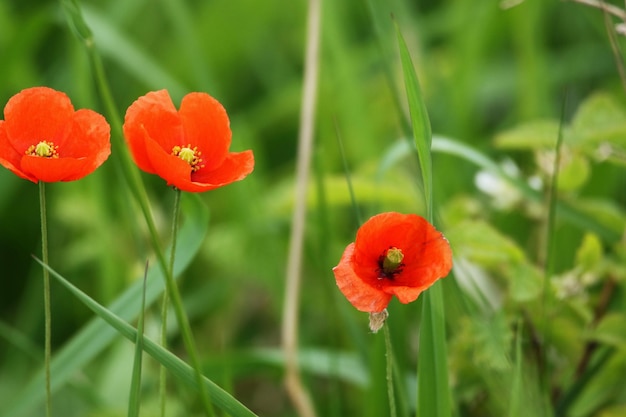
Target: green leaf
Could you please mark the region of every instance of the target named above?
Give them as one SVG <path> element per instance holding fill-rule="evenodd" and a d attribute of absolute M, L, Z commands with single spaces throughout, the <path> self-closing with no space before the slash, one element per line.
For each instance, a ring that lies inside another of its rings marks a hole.
<path fill-rule="evenodd" d="M 587 335 L 587 338 L 605 344 L 623 348 L 626 347 L 626 313 L 610 313 L 603 317 L 595 329 L 591 330 Z"/>
<path fill-rule="evenodd" d="M 72 284 L 51 268 L 38 261 L 55 278 L 82 302 L 122 336 L 135 343 L 138 337 L 137 330 L 111 311 L 98 303 Z M 198 389 L 195 370 L 179 358 L 156 343 L 147 338 L 143 338 L 143 349 L 171 372 L 174 376 L 187 385 Z M 208 390 L 214 403 L 224 411 L 235 417 L 255 417 L 255 414 L 208 378 L 203 377 L 204 389 Z"/>
<path fill-rule="evenodd" d="M 581 244 L 576 253 L 576 265 L 581 267 L 585 271 L 593 270 L 602 260 L 603 256 L 603 250 L 601 241 L 594 233 L 586 233 Z"/>
<path fill-rule="evenodd" d="M 494 142 L 497 147 L 503 149 L 528 150 L 534 150 L 546 148 L 553 148 L 558 136 L 559 124 L 559 120 L 540 120 L 522 124 L 500 133 L 496 135 Z"/>
<path fill-rule="evenodd" d="M 509 279 L 509 294 L 512 299 L 518 302 L 526 302 L 537 298 L 541 293 L 543 285 L 542 273 L 533 265 L 527 262 L 523 262 L 515 264 L 511 264 L 507 274 Z"/>
<path fill-rule="evenodd" d="M 512 334 L 507 322 L 504 314 L 501 312 L 489 317 L 484 317 L 474 316 L 469 320 L 470 330 L 474 340 L 474 360 L 476 366 L 483 366 L 493 370 L 502 371 L 510 370 L 511 366 L 510 360 L 507 356 L 512 338 Z"/>
<path fill-rule="evenodd" d="M 65 385 L 81 369 L 112 343 L 117 334 L 112 328 L 100 319 L 93 319 L 61 349 L 53 356 L 51 364 L 51 388 L 53 393 Z M 205 236 L 208 225 L 208 211 L 197 195 L 190 195 L 182 201 L 184 211 L 187 215 L 187 220 L 181 229 L 177 246 L 176 264 L 174 270 L 175 276 L 179 276 L 189 264 L 200 248 Z M 0 414 L 4 417 L 17 417 L 32 411 L 42 404 L 44 397 L 44 373 L 42 368 L 26 386 L 20 388 L 18 392 L 8 404 L 0 409 Z M 129 321 L 136 319 L 140 311 L 140 299 L 143 285 L 142 280 L 138 280 L 109 306 L 109 311 L 124 320 Z M 154 268 L 149 271 L 146 290 L 146 305 L 149 305 L 160 297 L 164 289 L 164 279 L 162 271 L 158 268 Z"/>
<path fill-rule="evenodd" d="M 515 264 L 523 262 L 525 258 L 525 254 L 513 240 L 499 232 L 495 227 L 483 221 L 478 220 L 472 221 L 467 220 L 461 223 L 452 229 L 446 231 L 447 238 L 453 243 L 455 252 L 457 256 L 465 258 L 482 266 L 492 269 L 501 267 L 502 265 Z"/>
<path fill-rule="evenodd" d="M 398 25 L 395 24 L 407 97 L 414 141 L 417 150 L 424 190 L 424 194 L 427 208 L 426 213 L 426 218 L 432 222 L 432 173 L 431 150 L 432 135 L 430 122 L 419 84 L 411 58 L 407 47 Z"/>
<path fill-rule="evenodd" d="M 606 142 L 626 146 L 626 109 L 614 98 L 608 94 L 599 92 L 586 99 L 578 108 L 571 125 L 575 135 L 575 142 L 583 144 L 597 144 L 601 142 Z"/>
<path fill-rule="evenodd" d="M 602 238 L 610 242 L 617 242 L 621 237 L 626 223 L 623 215 L 621 215 L 616 205 L 607 201 L 595 200 L 592 204 L 588 199 L 583 203 L 580 198 L 568 203 L 561 201 L 557 202 L 558 215 L 560 219 L 565 219 L 583 230 L 595 232 Z M 533 189 L 525 182 L 506 173 L 493 161 L 485 155 L 472 147 L 455 140 L 443 137 L 434 137 L 433 142 L 433 151 L 453 155 L 470 162 L 509 182 L 519 189 L 525 197 L 532 201 L 541 202 L 543 197 L 540 193 Z M 606 213 L 605 208 L 611 208 Z"/>
<path fill-rule="evenodd" d="M 445 328 L 442 282 L 438 282 L 422 295 L 423 300 L 423 308 L 420 332 L 418 360 L 418 385 L 417 406 L 418 414 L 424 416 L 433 416 L 446 417 L 452 415 L 451 396 L 448 378 L 447 346 Z M 431 127 L 426 108 L 408 49 L 397 24 L 395 24 L 408 102 L 414 140 L 417 149 L 420 165 L 424 190 L 424 199 L 426 207 L 426 220 L 433 222 L 432 192 Z"/>
<path fill-rule="evenodd" d="M 558 189 L 562 191 L 574 191 L 580 188 L 585 184 L 591 173 L 591 167 L 587 158 L 578 152 L 567 153 L 567 156 L 561 161 L 559 169 L 559 176 Z"/>

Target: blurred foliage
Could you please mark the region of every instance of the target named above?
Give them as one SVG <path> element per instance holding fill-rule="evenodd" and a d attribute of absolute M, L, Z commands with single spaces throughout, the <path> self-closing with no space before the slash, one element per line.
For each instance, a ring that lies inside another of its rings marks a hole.
<path fill-rule="evenodd" d="M 626 100 L 602 11 L 569 1 L 359 1 L 323 2 L 319 96 L 313 178 L 309 194 L 300 336 L 305 380 L 320 416 L 387 415 L 383 336 L 367 334 L 367 317 L 355 311 L 337 292 L 331 271 L 358 226 L 347 189 L 338 141 L 342 142 L 360 210 L 367 216 L 386 210 L 423 213 L 416 159 L 397 145 L 408 136 L 401 69 L 390 15 L 394 16 L 408 44 L 422 86 L 434 133 L 477 153 L 433 152 L 435 216 L 455 251 L 455 275 L 443 280 L 455 411 L 458 416 L 517 415 L 513 404 L 522 404 L 523 416 L 623 416 L 626 402 L 626 346 L 624 325 L 626 306 Z M 260 415 L 295 416 L 281 383 L 283 360 L 278 349 L 299 120 L 306 13 L 306 2 L 234 0 L 87 0 L 80 2 L 123 118 L 125 108 L 146 91 L 168 88 L 176 104 L 188 91 L 206 91 L 218 98 L 230 113 L 234 150 L 254 149 L 256 170 L 247 180 L 199 196 L 211 213 L 207 237 L 183 277 L 182 289 L 207 375 Z M 52 266 L 98 301 L 108 306 L 141 277 L 145 261 L 152 253 L 142 217 L 120 173 L 115 154 L 97 172 L 78 182 L 52 184 L 48 187 L 50 256 Z M 0 412 L 42 366 L 43 324 L 40 270 L 29 255 L 40 253 L 37 187 L 3 169 L 0 177 Z M 39 0 L 0 1 L 0 104 L 25 87 L 45 85 L 67 92 L 77 108 L 89 107 L 104 113 L 85 51 L 67 24 L 59 2 Z M 65 416 L 124 416 L 130 378 L 131 344 L 117 339 L 54 393 L 55 412 Z M 389 322 L 397 362 L 399 409 L 411 413 L 414 403 L 419 301 L 407 306 L 391 303 Z M 72 343 L 93 315 L 62 287 L 52 284 L 54 352 Z M 173 195 L 159 178 L 143 174 L 163 241 L 168 242 Z M 554 172 L 555 148 L 559 128 L 563 132 L 552 259 L 547 259 L 548 191 Z M 171 415 L 197 415 L 196 396 L 171 382 L 168 406 Z M 145 411 L 155 411 L 158 369 L 154 361 L 146 361 L 144 375 Z M 146 314 L 146 335 L 158 336 L 158 306 Z M 170 345 L 177 354 L 183 349 L 175 323 L 170 323 Z M 42 413 L 36 401 L 27 416 Z"/>

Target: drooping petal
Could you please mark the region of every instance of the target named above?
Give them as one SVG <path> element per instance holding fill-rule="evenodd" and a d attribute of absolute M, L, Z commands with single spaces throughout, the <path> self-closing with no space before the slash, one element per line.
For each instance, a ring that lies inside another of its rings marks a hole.
<path fill-rule="evenodd" d="M 395 295 L 401 303 L 406 304 L 415 301 L 424 290 L 428 288 L 430 284 L 423 287 L 413 287 L 393 285 L 384 286 L 383 290 L 386 294 Z"/>
<path fill-rule="evenodd" d="M 17 152 L 9 141 L 5 126 L 6 125 L 5 121 L 0 120 L 0 164 L 18 176 L 24 179 L 37 183 L 37 178 L 22 171 L 21 166 L 21 160 L 24 155 Z"/>
<path fill-rule="evenodd" d="M 23 153 L 33 144 L 43 140 L 54 142 L 59 138 L 74 113 L 74 109 L 68 95 L 47 87 L 33 87 L 24 90 L 10 98 L 6 105 L 4 110 L 7 134 L 10 142 L 18 153 Z"/>
<path fill-rule="evenodd" d="M 127 110 L 123 127 L 124 135 L 129 146 L 135 163 L 143 170 L 149 173 L 158 173 L 151 164 L 145 147 L 144 134 L 147 133 L 153 141 L 167 153 L 171 153 L 173 147 L 182 145 L 184 133 L 181 120 L 167 91 L 161 90 L 154 92 L 150 92 L 133 102 Z"/>
<path fill-rule="evenodd" d="M 376 287 L 370 285 L 355 273 L 353 266 L 353 257 L 355 245 L 353 242 L 345 250 L 338 265 L 333 270 L 337 284 L 340 290 L 348 300 L 356 309 L 366 312 L 379 312 L 385 309 L 393 296 Z"/>
<path fill-rule="evenodd" d="M 241 180 L 251 173 L 254 168 L 254 157 L 252 151 L 248 150 L 249 151 L 228 153 L 226 157 L 221 164 L 214 170 L 210 171 L 205 168 L 203 168 L 191 175 L 192 181 L 202 183 L 214 185 L 218 187 L 237 181 Z"/>
<path fill-rule="evenodd" d="M 225 109 L 216 99 L 205 93 L 194 92 L 188 94 L 182 99 L 179 114 L 183 124 L 185 143 L 180 145 L 190 144 L 197 147 L 202 153 L 203 164 L 206 170 L 211 171 L 218 169 L 226 157 L 231 143 L 231 132 L 229 119 Z"/>

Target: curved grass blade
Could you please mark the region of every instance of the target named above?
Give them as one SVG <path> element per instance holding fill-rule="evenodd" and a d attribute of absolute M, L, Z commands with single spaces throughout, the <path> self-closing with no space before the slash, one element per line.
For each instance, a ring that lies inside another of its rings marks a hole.
<path fill-rule="evenodd" d="M 425 104 L 422 96 L 420 87 L 409 52 L 403 37 L 397 24 L 395 24 L 406 91 L 414 142 L 417 150 L 423 184 L 424 198 L 426 206 L 426 218 L 432 223 L 432 171 L 431 148 L 432 135 L 430 122 Z"/>
<path fill-rule="evenodd" d="M 36 259 L 43 267 L 75 296 L 109 325 L 118 333 L 133 342 L 137 340 L 137 330 L 121 318 L 108 309 L 104 307 L 76 287 L 47 265 Z M 199 388 L 196 382 L 195 370 L 179 358 L 148 338 L 143 338 L 143 350 L 168 369 L 178 379 L 190 387 Z M 254 413 L 208 378 L 203 377 L 204 389 L 208 390 L 214 403 L 221 409 L 233 417 L 257 417 Z"/>
<path fill-rule="evenodd" d="M 451 398 L 448 380 L 447 349 L 445 330 L 445 320 L 443 304 L 443 292 L 440 281 L 422 295 L 423 299 L 423 309 L 420 330 L 418 361 L 418 384 L 417 405 L 418 415 L 446 417 L 451 415 Z M 424 191 L 424 200 L 426 208 L 426 219 L 432 223 L 433 217 L 432 188 L 432 170 L 431 149 L 432 133 L 429 119 L 418 81 L 406 43 L 397 24 L 395 25 L 402 67 L 415 145 L 418 153 Z"/>
<path fill-rule="evenodd" d="M 113 329 L 100 319 L 93 319 L 59 351 L 53 355 L 51 366 L 52 377 L 51 384 L 51 389 L 53 393 L 63 386 L 81 369 L 112 343 L 117 334 Z M 208 226 L 208 211 L 197 195 L 189 195 L 182 202 L 187 218 L 180 231 L 177 247 L 177 254 L 174 275 L 178 276 L 186 268 L 197 253 L 204 239 Z M 44 375 L 42 370 L 33 377 L 30 383 L 21 389 L 10 403 L 0 408 L 0 414 L 4 417 L 15 417 L 27 414 L 41 405 L 44 398 Z M 138 316 L 140 307 L 136 302 L 141 296 L 143 284 L 139 279 L 111 304 L 108 311 L 127 321 L 135 320 Z M 146 306 L 159 299 L 164 289 L 164 280 L 162 270 L 157 268 L 148 273 L 146 292 Z"/>
<path fill-rule="evenodd" d="M 143 352 L 144 340 L 144 318 L 145 310 L 146 288 L 146 283 L 149 264 L 149 261 L 146 261 L 143 283 L 143 287 L 141 303 L 141 308 L 138 320 L 137 329 L 137 335 L 135 343 L 135 349 L 131 385 L 129 399 L 128 417 L 138 417 L 140 408 L 141 400 L 140 391 L 141 393 L 141 379 Z"/>

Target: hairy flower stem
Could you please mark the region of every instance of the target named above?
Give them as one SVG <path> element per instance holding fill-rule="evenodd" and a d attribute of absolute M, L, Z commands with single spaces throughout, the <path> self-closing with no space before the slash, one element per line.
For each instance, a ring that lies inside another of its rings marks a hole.
<path fill-rule="evenodd" d="M 172 237 L 169 271 L 166 275 L 166 289 L 167 295 L 171 300 L 180 328 L 185 346 L 191 360 L 191 365 L 195 372 L 196 380 L 204 408 L 207 415 L 214 416 L 215 414 L 206 389 L 205 389 L 199 361 L 189 321 L 183 307 L 181 296 L 173 277 L 173 273 L 178 227 L 178 220 L 180 212 L 180 208 L 181 190 L 175 188 L 175 196 L 173 214 Z"/>
<path fill-rule="evenodd" d="M 51 349 L 51 317 L 50 286 L 49 271 L 44 267 L 43 272 L 44 306 L 45 338 L 44 358 L 46 402 L 45 407 L 47 417 L 51 417 L 51 376 L 50 371 Z M 45 265 L 48 265 L 48 250 L 46 205 L 45 188 L 45 182 L 39 181 L 40 218 L 42 242 L 42 260 Z"/>
<path fill-rule="evenodd" d="M 389 401 L 390 417 L 395 417 L 397 416 L 393 383 L 393 353 L 390 336 L 389 325 L 383 326 L 385 340 L 386 358 L 386 374 L 388 397 Z"/>

